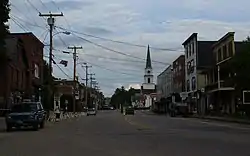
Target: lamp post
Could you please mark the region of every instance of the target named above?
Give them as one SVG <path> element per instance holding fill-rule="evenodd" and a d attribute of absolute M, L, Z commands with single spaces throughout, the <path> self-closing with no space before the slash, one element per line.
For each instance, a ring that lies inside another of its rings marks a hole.
<path fill-rule="evenodd" d="M 65 31 L 61 31 L 63 32 L 58 32 L 53 34 L 52 37 L 53 37 L 59 34 L 71 35 L 71 32 Z"/>

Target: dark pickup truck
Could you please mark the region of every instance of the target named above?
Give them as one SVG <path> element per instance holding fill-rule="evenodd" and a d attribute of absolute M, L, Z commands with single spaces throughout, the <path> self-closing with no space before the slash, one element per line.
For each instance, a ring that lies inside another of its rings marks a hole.
<path fill-rule="evenodd" d="M 46 113 L 41 103 L 39 102 L 25 102 L 23 103 L 14 105 L 11 109 L 9 113 L 6 117 L 6 125 L 7 131 L 13 130 L 11 129 L 14 127 L 18 128 L 32 126 L 34 130 L 38 130 L 39 126 L 40 128 L 44 128 L 45 121 L 46 117 Z"/>

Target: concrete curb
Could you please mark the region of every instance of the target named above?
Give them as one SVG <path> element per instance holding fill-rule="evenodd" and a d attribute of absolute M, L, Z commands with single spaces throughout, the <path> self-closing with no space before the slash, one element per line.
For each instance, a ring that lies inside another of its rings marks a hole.
<path fill-rule="evenodd" d="M 250 125 L 250 120 L 247 120 L 235 119 L 230 118 L 226 119 L 228 118 L 213 117 L 208 117 L 204 116 L 206 117 L 194 116 L 190 116 L 191 118 L 195 118 L 208 120 L 219 121 L 233 123 L 245 124 Z"/>

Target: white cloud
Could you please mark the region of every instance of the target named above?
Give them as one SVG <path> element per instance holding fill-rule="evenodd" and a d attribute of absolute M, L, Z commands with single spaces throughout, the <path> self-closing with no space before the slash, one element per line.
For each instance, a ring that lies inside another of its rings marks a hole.
<path fill-rule="evenodd" d="M 249 33 L 250 22 L 248 18 L 249 11 L 248 7 L 250 2 L 246 0 L 233 1 L 229 3 L 225 0 L 212 0 L 208 1 L 202 0 L 181 0 L 177 1 L 167 0 L 159 0 L 155 1 L 147 0 L 119 0 L 107 0 L 103 1 L 97 0 L 68 1 L 64 0 L 53 0 L 57 3 L 57 7 L 49 0 L 42 0 L 47 7 L 44 7 L 39 0 L 32 0 L 31 3 L 40 11 L 44 13 L 50 11 L 55 12 L 59 12 L 58 7 L 64 13 L 64 17 L 60 17 L 56 18 L 56 24 L 68 29 L 68 24 L 76 31 L 92 34 L 98 36 L 147 46 L 148 43 L 153 47 L 160 47 L 172 49 L 176 49 L 176 52 L 170 51 L 160 51 L 151 49 L 151 56 L 153 60 L 166 63 L 170 63 L 182 53 L 182 43 L 192 32 L 198 32 L 201 40 L 217 40 L 228 31 L 236 31 L 236 40 L 243 40 Z M 73 36 L 67 36 L 60 34 L 61 38 L 65 41 L 67 45 L 82 45 L 84 49 L 79 52 L 79 58 L 102 67 L 93 66 L 92 71 L 96 73 L 96 77 L 105 94 L 109 95 L 112 94 L 116 87 L 125 86 L 138 86 L 143 80 L 145 62 L 142 60 L 133 59 L 122 55 L 99 48 Z M 43 18 L 38 16 L 38 12 L 26 1 L 9 0 L 16 7 L 12 7 L 11 17 L 19 17 L 15 19 L 36 35 L 42 40 L 44 39 L 44 31 L 46 31 L 46 22 Z M 83 37 L 112 49 L 123 52 L 127 54 L 142 58 L 146 58 L 146 48 L 142 48 L 119 44 L 92 38 L 78 34 Z M 68 60 L 69 64 L 67 68 L 61 67 L 70 75 L 72 75 L 72 55 L 67 55 L 55 51 L 54 53 L 57 57 L 57 61 L 64 59 Z M 159 74 L 167 66 L 159 63 L 153 63 L 154 73 Z M 54 45 L 55 49 L 68 50 L 56 35 Z M 10 25 L 11 31 L 24 31 L 11 20 Z M 54 75 L 66 78 L 55 66 Z M 80 75 L 84 77 L 84 70 L 78 67 Z M 87 54 L 105 57 L 103 58 L 87 56 Z M 105 58 L 118 58 L 113 60 Z M 44 28 L 38 27 L 32 25 L 38 25 Z M 70 5 L 64 7 L 68 2 Z M 126 59 L 131 61 L 120 61 Z M 240 3 L 240 7 L 235 7 Z M 47 50 L 44 54 L 48 55 Z M 44 41 L 48 42 L 48 38 Z"/>

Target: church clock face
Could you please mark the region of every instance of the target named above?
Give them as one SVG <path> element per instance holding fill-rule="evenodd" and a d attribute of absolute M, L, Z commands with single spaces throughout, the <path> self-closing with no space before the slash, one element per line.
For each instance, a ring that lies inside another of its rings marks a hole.
<path fill-rule="evenodd" d="M 150 70 L 148 70 L 147 73 L 150 74 Z"/>

